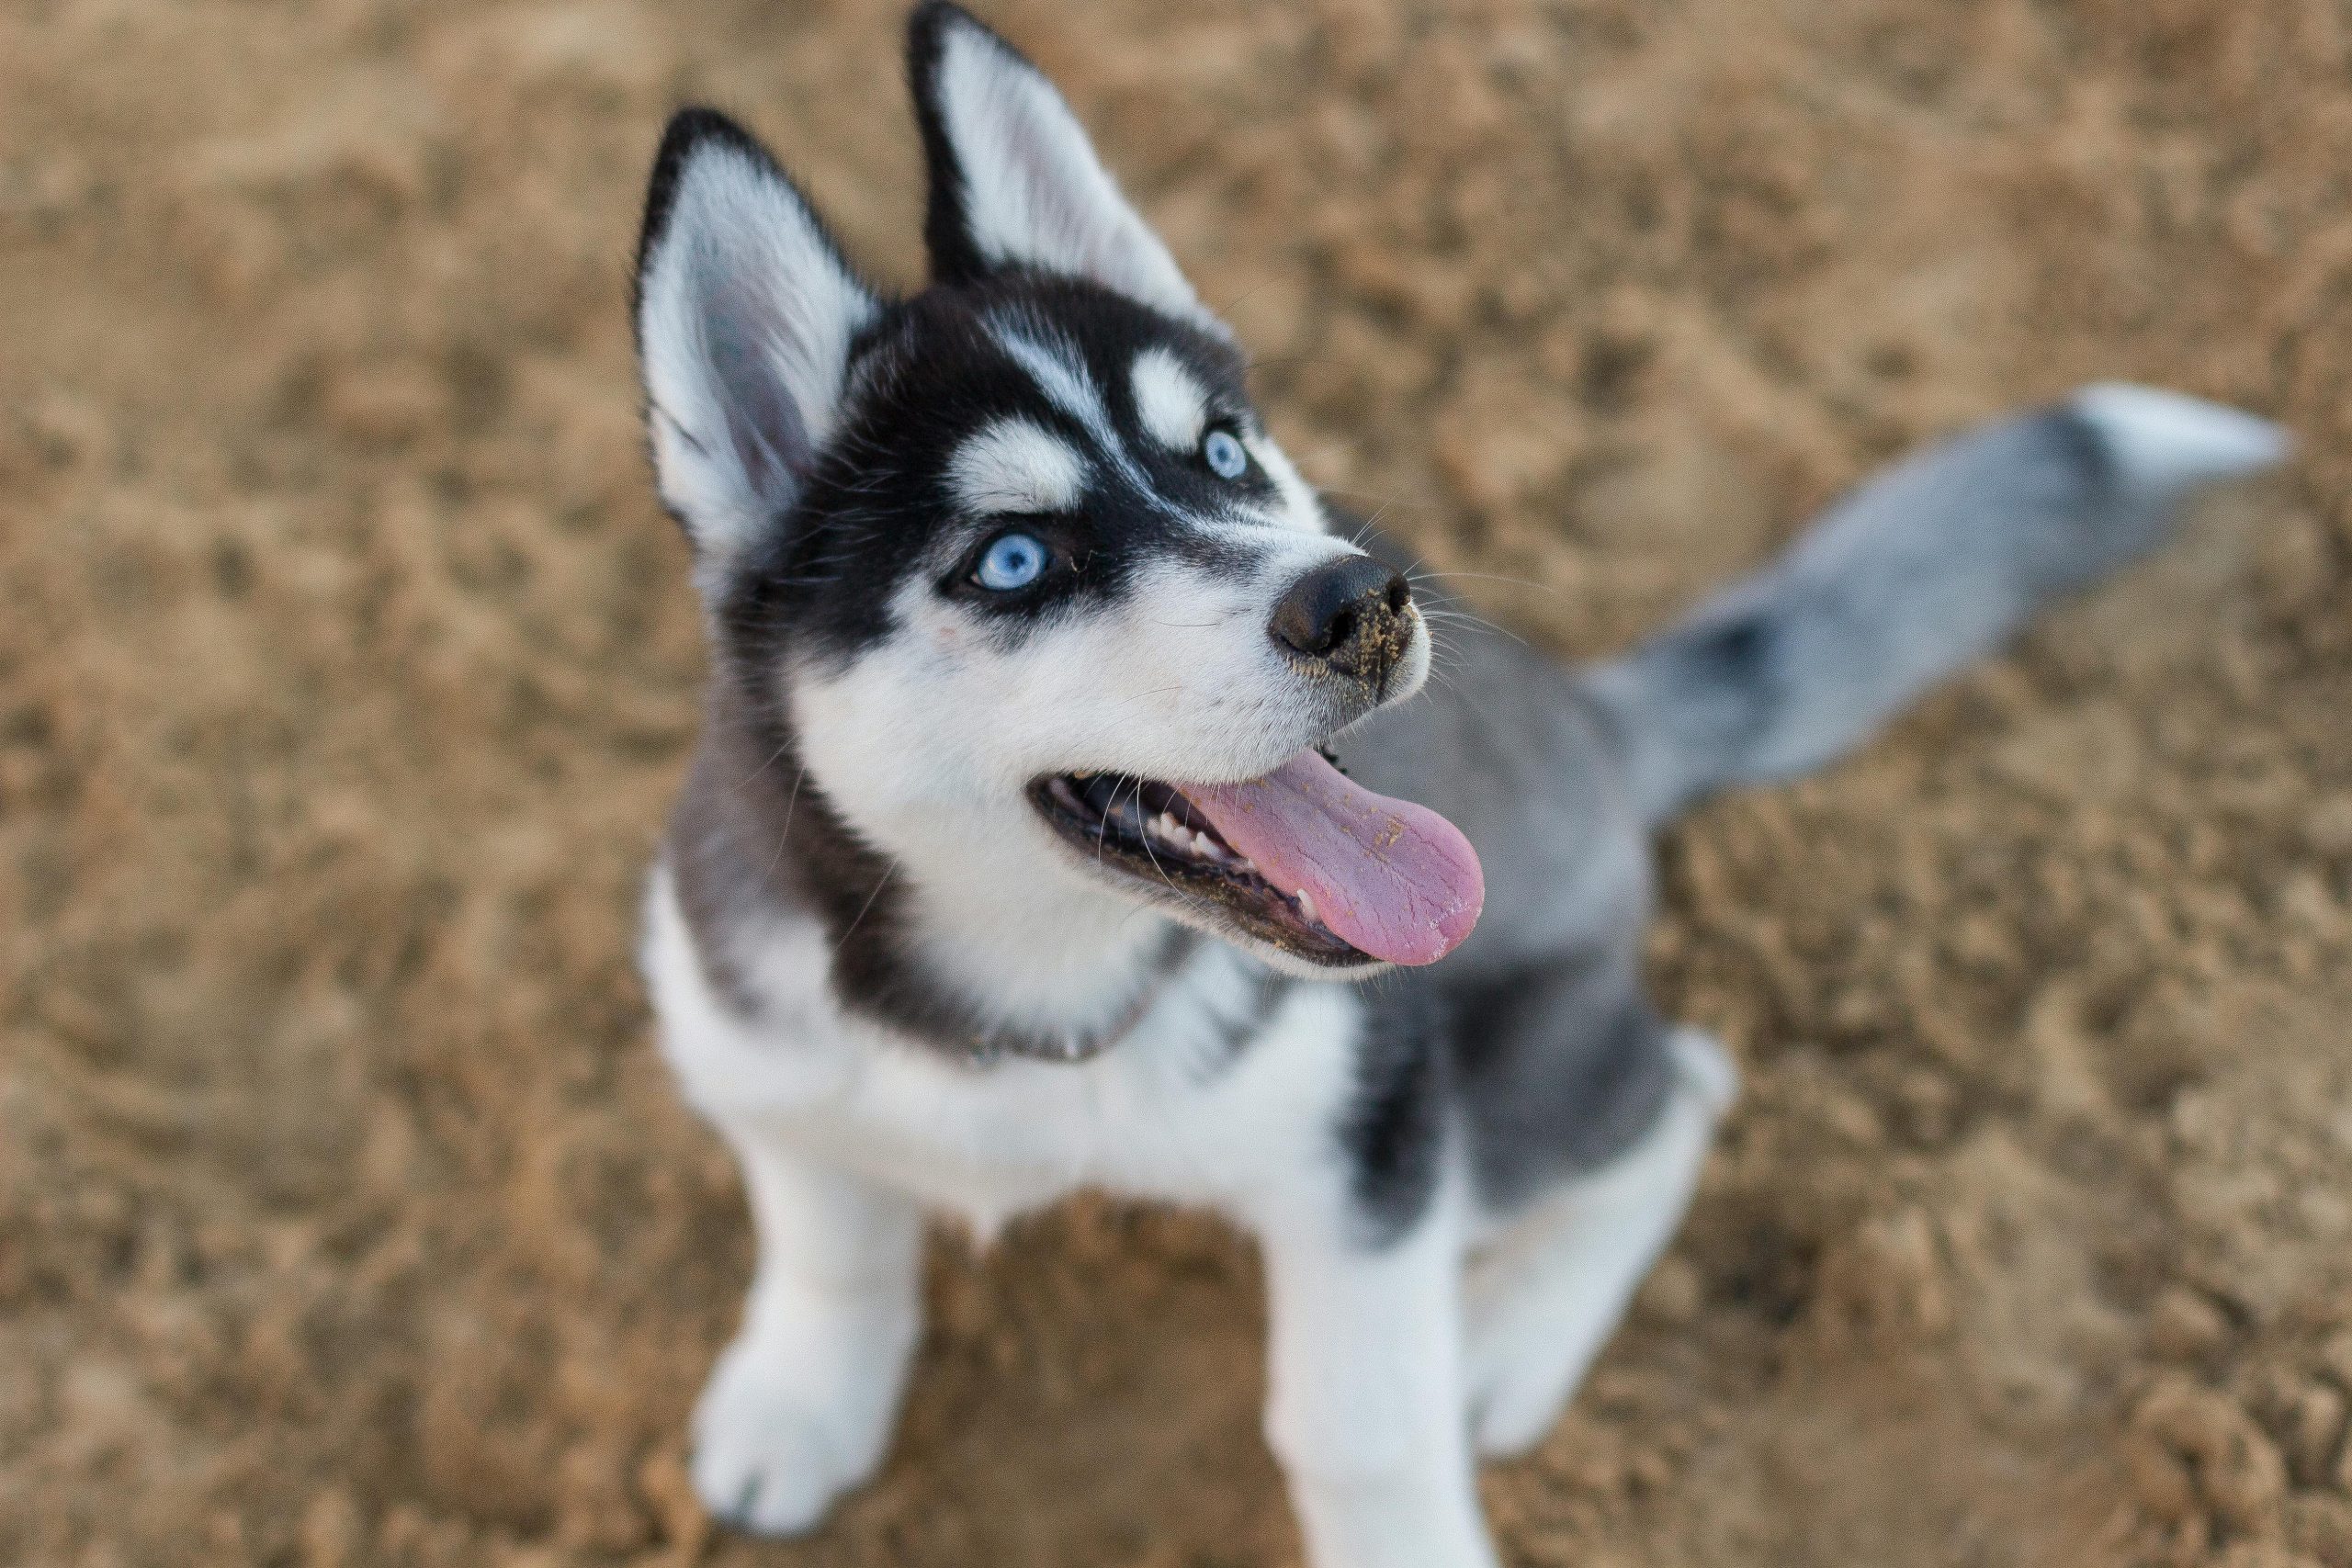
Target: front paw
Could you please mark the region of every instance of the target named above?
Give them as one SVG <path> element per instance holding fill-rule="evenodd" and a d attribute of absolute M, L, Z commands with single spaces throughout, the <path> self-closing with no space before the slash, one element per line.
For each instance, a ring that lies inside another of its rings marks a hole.
<path fill-rule="evenodd" d="M 896 1387 L 843 1387 L 837 1368 L 821 1371 L 748 1334 L 722 1352 L 693 1416 L 692 1482 L 704 1506 L 716 1519 L 740 1529 L 765 1536 L 790 1536 L 808 1531 L 820 1522 L 834 1499 L 866 1478 L 880 1461 Z"/>

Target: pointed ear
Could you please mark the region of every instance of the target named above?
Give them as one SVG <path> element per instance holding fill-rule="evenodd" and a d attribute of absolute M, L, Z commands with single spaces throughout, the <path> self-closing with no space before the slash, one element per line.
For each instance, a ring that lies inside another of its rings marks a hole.
<path fill-rule="evenodd" d="M 1011 45 L 953 3 L 933 0 L 915 10 L 909 27 L 909 70 L 928 168 L 929 199 L 924 232 L 936 281 L 966 283 L 1001 268 L 1023 267 L 1088 279 L 1225 334 L 1227 330 L 1202 306 L 1163 243 L 1121 194 L 1078 121 L 1050 82 Z"/>
<path fill-rule="evenodd" d="M 707 109 L 689 109 L 674 117 L 665 133 L 650 181 L 638 264 L 635 317 L 660 492 L 706 559 L 721 558 L 741 548 L 795 504 L 838 415 L 853 341 L 879 311 L 876 298 L 860 283 L 800 194 L 761 146 L 733 121 Z"/>

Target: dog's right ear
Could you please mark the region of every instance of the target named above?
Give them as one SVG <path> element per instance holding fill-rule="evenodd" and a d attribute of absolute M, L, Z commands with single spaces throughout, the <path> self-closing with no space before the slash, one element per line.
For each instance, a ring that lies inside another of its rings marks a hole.
<path fill-rule="evenodd" d="M 706 563 L 738 552 L 794 505 L 838 417 L 853 343 L 880 310 L 876 296 L 859 281 L 806 201 L 763 148 L 734 122 L 709 109 L 687 109 L 673 118 L 664 136 L 650 180 L 638 260 L 635 320 L 659 489 Z"/>
<path fill-rule="evenodd" d="M 1118 188 L 1070 108 L 1046 77 L 1012 45 L 950 0 L 927 0 L 911 14 L 908 33 L 909 70 L 930 182 L 925 236 L 935 282 L 966 284 L 1008 267 L 1088 279 L 1224 336 L 1230 332 L 1203 307 L 1163 242 Z"/>

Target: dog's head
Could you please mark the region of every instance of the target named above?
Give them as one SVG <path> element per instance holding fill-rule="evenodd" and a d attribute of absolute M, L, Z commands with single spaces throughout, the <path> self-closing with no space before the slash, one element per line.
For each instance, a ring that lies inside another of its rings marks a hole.
<path fill-rule="evenodd" d="M 745 131 L 708 110 L 679 115 L 658 154 L 639 255 L 637 321 L 660 491 L 691 536 L 722 670 L 793 739 L 807 781 L 868 846 L 924 877 L 1056 878 L 1142 900 L 1296 970 L 1342 973 L 1432 959 L 1466 936 L 1481 895 L 1475 856 L 1442 818 L 1351 785 L 1316 750 L 1340 729 L 1422 685 L 1430 643 L 1404 577 L 1328 532 L 1322 507 L 1253 411 L 1235 343 L 1111 178 L 1059 95 L 1023 57 L 958 8 L 934 3 L 912 18 L 910 66 L 929 171 L 930 287 L 893 300 L 861 280 L 787 176 Z"/>

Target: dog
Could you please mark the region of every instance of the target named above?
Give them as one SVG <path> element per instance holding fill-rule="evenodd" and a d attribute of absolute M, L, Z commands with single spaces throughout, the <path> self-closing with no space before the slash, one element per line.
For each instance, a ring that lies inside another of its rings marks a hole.
<path fill-rule="evenodd" d="M 1455 629 L 1449 681 L 1431 685 L 1430 605 L 1382 540 L 1325 502 L 1272 440 L 1248 397 L 1240 349 L 1109 175 L 1057 89 L 1013 47 L 952 4 L 912 15 L 908 64 L 928 172 L 928 285 L 899 299 L 865 281 L 769 153 L 727 118 L 690 108 L 670 124 L 651 172 L 634 312 L 658 491 L 689 537 L 714 664 L 703 735 L 650 884 L 642 961 L 675 1077 L 740 1159 L 759 1253 L 740 1333 L 720 1356 L 693 1417 L 693 1483 L 715 1516 L 761 1534 L 805 1531 L 882 1458 L 920 1333 L 919 1265 L 925 1213 L 962 1215 L 980 1233 L 1082 1187 L 1216 1212 L 1261 1247 L 1272 1325 L 1265 1424 L 1316 1568 L 1474 1568 L 1497 1562 L 1473 1490 L 1476 1457 L 1521 1450 L 1546 1432 L 1682 1216 L 1736 1077 L 1718 1043 L 1655 1011 L 1639 980 L 1654 829 L 1703 794 L 1802 774 L 1854 747 L 1910 698 L 2000 642 L 2039 605 L 2147 552 L 2193 491 L 2278 461 L 2284 436 L 2254 416 L 2163 390 L 2109 384 L 1964 435 L 1880 476 L 1825 515 L 1783 558 L 1621 659 L 1569 669 L 1472 623 Z"/>

